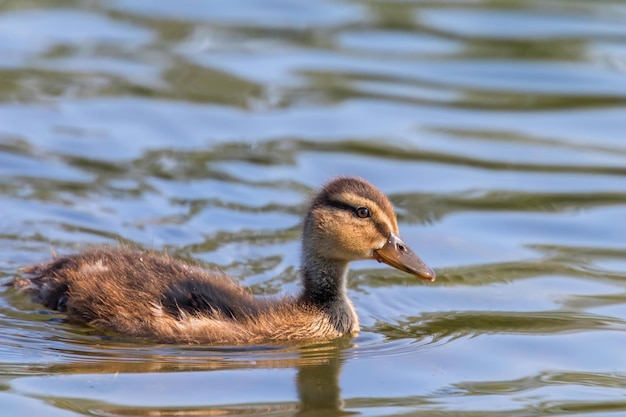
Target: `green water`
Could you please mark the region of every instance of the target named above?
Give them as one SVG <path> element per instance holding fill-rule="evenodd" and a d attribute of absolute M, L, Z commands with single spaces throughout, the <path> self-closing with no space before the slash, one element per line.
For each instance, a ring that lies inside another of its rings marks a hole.
<path fill-rule="evenodd" d="M 215 264 L 260 294 L 294 293 L 298 290 L 299 220 L 314 189 L 337 174 L 364 176 L 389 195 L 397 209 L 402 237 L 439 274 L 436 283 L 427 283 L 373 262 L 357 262 L 351 268 L 349 290 L 364 328 L 359 337 L 308 346 L 228 348 L 163 345 L 108 335 L 69 322 L 5 288 L 0 289 L 0 416 L 344 415 L 481 416 L 626 416 L 626 20 L 626 2 L 617 0 L 402 1 L 236 0 L 119 1 L 35 0 L 0 2 L 0 283 L 8 282 L 25 266 L 90 244 L 128 242 Z"/>

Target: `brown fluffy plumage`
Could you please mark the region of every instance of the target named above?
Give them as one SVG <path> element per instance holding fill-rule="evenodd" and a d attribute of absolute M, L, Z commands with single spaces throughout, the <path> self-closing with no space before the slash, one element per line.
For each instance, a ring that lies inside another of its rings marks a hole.
<path fill-rule="evenodd" d="M 299 296 L 279 299 L 256 297 L 224 275 L 197 267 L 155 251 L 141 251 L 124 247 L 99 247 L 86 250 L 81 253 L 57 258 L 45 264 L 29 267 L 24 270 L 29 277 L 14 279 L 12 286 L 32 294 L 34 299 L 49 308 L 66 312 L 70 320 L 128 335 L 169 343 L 246 344 L 282 341 L 333 338 L 359 331 L 358 319 L 346 292 L 346 278 L 348 262 L 359 259 L 375 259 L 427 280 L 434 280 L 434 273 L 399 239 L 396 217 L 390 202 L 380 191 L 366 181 L 356 178 L 338 178 L 326 184 L 313 200 L 304 222 L 302 268 L 303 290 Z"/>

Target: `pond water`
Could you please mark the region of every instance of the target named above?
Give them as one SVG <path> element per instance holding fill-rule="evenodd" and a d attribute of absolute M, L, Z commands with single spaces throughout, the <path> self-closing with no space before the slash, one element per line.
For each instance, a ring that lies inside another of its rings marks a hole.
<path fill-rule="evenodd" d="M 295 293 L 298 289 L 299 224 L 309 196 L 321 183 L 337 175 L 364 176 L 388 194 L 397 208 L 402 236 L 438 274 L 437 282 L 427 283 L 373 262 L 357 262 L 351 268 L 349 290 L 364 327 L 357 338 L 303 346 L 228 348 L 164 345 L 109 335 L 69 322 L 3 287 L 0 292 L 0 414 L 63 416 L 283 415 L 544 416 L 626 416 L 626 6 L 621 0 L 453 0 L 441 1 L 325 0 L 113 1 L 33 0 L 0 3 L 0 284 L 9 282 L 23 266 L 49 259 L 51 252 L 70 253 L 90 244 L 126 242 L 217 265 L 259 294 Z"/>

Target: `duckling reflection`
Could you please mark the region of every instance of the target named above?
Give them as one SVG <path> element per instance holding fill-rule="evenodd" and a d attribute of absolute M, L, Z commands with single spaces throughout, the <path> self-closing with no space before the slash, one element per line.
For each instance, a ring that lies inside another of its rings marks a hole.
<path fill-rule="evenodd" d="M 341 391 L 339 383 L 341 369 L 344 361 L 340 355 L 341 350 L 337 349 L 334 353 L 323 361 L 313 364 L 303 364 L 299 367 L 296 380 L 299 400 L 298 412 L 297 415 L 301 417 L 332 415 L 346 415 L 358 413 L 343 411 L 344 403 L 341 396 Z"/>
<path fill-rule="evenodd" d="M 353 306 L 347 295 L 346 282 L 349 261 L 374 259 L 425 280 L 433 281 L 436 275 L 400 238 L 395 212 L 388 198 L 371 184 L 361 178 L 338 178 L 326 184 L 314 198 L 304 219 L 301 270 L 303 289 L 299 296 L 279 298 L 256 297 L 223 274 L 208 271 L 157 252 L 141 251 L 124 247 L 97 247 L 24 270 L 31 277 L 14 279 L 13 285 L 33 295 L 35 300 L 50 308 L 66 312 L 70 320 L 126 335 L 166 343 L 211 344 L 253 344 L 305 340 L 321 340 L 356 334 L 359 330 L 359 321 Z"/>
<path fill-rule="evenodd" d="M 167 416 L 232 415 L 251 415 L 275 413 L 305 417 L 313 416 L 358 414 L 344 409 L 340 386 L 340 375 L 346 352 L 356 347 L 349 338 L 344 337 L 333 341 L 296 348 L 264 350 L 207 348 L 195 347 L 191 349 L 185 346 L 170 348 L 158 346 L 138 351 L 127 343 L 119 344 L 114 339 L 108 345 L 99 345 L 89 355 L 92 360 L 85 360 L 84 353 L 76 357 L 73 362 L 44 366 L 35 366 L 36 372 L 57 375 L 86 375 L 91 382 L 103 380 L 110 383 L 114 374 L 116 383 L 124 386 L 129 383 L 125 378 L 129 373 L 134 384 L 139 374 L 146 374 L 145 381 L 148 392 L 153 385 L 161 389 L 168 384 L 168 372 L 202 372 L 206 374 L 206 383 L 226 379 L 232 382 L 235 375 L 240 378 L 247 378 L 242 372 L 255 372 L 267 369 L 296 369 L 295 385 L 298 397 L 297 401 L 249 402 L 245 392 L 238 393 L 241 405 L 222 404 L 219 395 L 213 390 L 207 390 L 207 405 L 179 406 L 166 405 L 126 406 L 95 402 L 91 402 L 89 412 L 97 415 Z M 237 384 L 221 386 L 219 392 L 237 393 L 241 390 Z M 268 381 L 275 381 L 277 373 L 268 373 Z M 288 372 L 281 375 L 290 381 L 292 373 Z M 230 378 L 223 373 L 235 372 Z M 180 404 L 184 399 L 177 398 L 175 403 Z M 67 405 L 71 398 L 60 403 Z"/>

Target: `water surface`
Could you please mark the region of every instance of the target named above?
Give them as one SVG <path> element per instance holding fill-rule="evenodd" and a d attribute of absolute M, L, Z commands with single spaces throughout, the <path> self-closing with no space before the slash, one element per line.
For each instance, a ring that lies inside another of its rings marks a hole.
<path fill-rule="evenodd" d="M 349 288 L 364 328 L 357 338 L 302 346 L 231 348 L 157 345 L 75 325 L 5 288 L 0 292 L 0 402 L 2 415 L 123 416 L 247 414 L 473 416 L 614 416 L 626 414 L 626 114 L 626 4 L 621 1 L 332 1 L 246 0 L 153 2 L 61 0 L 2 3 L 0 11 L 0 279 L 3 284 L 19 274 L 20 267 L 48 259 L 51 252 L 70 253 L 90 244 L 123 242 L 217 265 L 259 294 L 295 293 L 298 289 L 299 223 L 312 191 L 334 175 L 362 175 L 387 193 L 397 208 L 402 236 L 439 273 L 436 283 L 427 283 L 369 261 L 352 265 Z"/>

